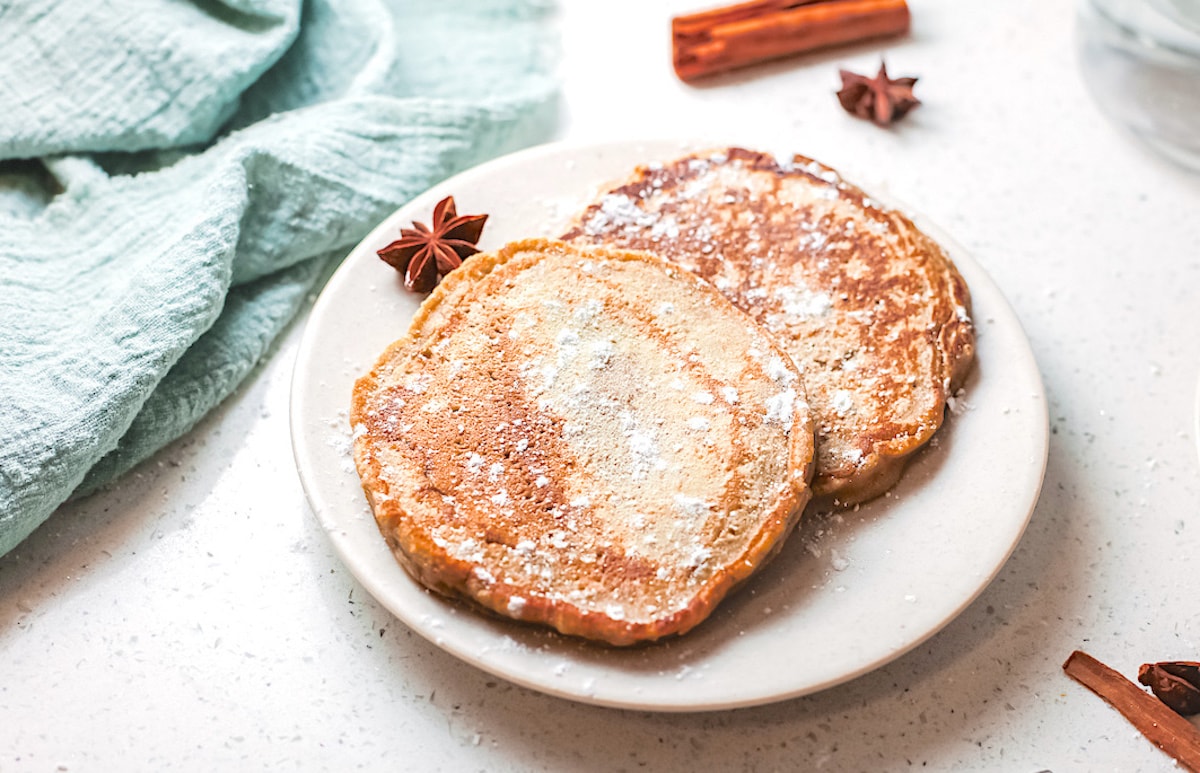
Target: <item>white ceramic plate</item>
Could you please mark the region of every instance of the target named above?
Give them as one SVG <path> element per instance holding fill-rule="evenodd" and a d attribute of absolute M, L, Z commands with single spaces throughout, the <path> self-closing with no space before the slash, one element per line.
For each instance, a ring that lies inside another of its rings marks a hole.
<path fill-rule="evenodd" d="M 399 274 L 374 255 L 414 219 L 427 222 L 436 201 L 454 194 L 460 213 L 489 213 L 481 247 L 491 249 L 517 238 L 561 233 L 563 224 L 607 182 L 623 177 L 638 163 L 667 159 L 693 148 L 681 143 L 649 142 L 582 146 L 550 145 L 521 152 L 467 171 L 421 195 L 386 220 L 353 250 L 316 302 L 299 351 L 292 388 L 291 427 L 297 466 L 310 503 L 340 556 L 363 586 L 400 620 L 447 651 L 488 672 L 537 690 L 593 704 L 666 711 L 708 710 L 760 704 L 821 690 L 876 668 L 918 645 L 960 613 L 996 575 L 1023 533 L 1039 493 L 1046 461 L 1048 426 L 1043 387 L 1026 338 L 1001 292 L 964 250 L 917 216 L 917 223 L 943 242 L 970 286 L 978 332 L 978 361 L 967 384 L 966 397 L 930 447 L 920 454 L 892 494 L 851 512 L 808 521 L 775 561 L 696 630 L 676 640 L 624 651 L 596 646 L 523 625 L 485 617 L 425 591 L 404 572 L 386 548 L 362 494 L 350 454 L 348 407 L 353 380 L 368 370 L 386 345 L 403 334 L 421 299 L 403 290 Z"/>

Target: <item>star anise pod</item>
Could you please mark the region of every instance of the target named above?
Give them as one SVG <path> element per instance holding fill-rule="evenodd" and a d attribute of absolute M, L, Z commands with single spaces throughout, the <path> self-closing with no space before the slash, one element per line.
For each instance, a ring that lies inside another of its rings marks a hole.
<path fill-rule="evenodd" d="M 1200 714 L 1200 662 L 1176 661 L 1144 664 L 1139 668 L 1138 681 L 1149 687 L 1156 697 L 1177 713 L 1186 716 Z"/>
<path fill-rule="evenodd" d="M 413 227 L 401 229 L 401 238 L 376 251 L 380 258 L 404 274 L 404 283 L 407 290 L 424 293 L 431 291 L 437 284 L 441 277 L 461 265 L 461 261 L 480 251 L 475 245 L 481 235 L 487 215 L 457 215 L 453 196 L 447 196 L 434 207 L 432 228 L 415 221 Z"/>
<path fill-rule="evenodd" d="M 844 109 L 856 116 L 870 120 L 880 126 L 887 126 L 901 118 L 921 103 L 913 94 L 913 87 L 917 81 L 916 77 L 890 78 L 887 73 L 886 64 L 882 61 L 876 77 L 871 78 L 845 70 L 839 70 L 843 87 L 836 93 Z"/>

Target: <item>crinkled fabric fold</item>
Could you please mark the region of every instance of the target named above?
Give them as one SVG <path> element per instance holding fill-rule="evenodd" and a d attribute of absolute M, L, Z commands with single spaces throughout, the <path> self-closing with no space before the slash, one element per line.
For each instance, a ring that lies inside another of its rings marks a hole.
<path fill-rule="evenodd" d="M 28 0 L 0 5 L 0 209 L 0 555 L 11 550 L 69 497 L 104 485 L 183 433 L 232 391 L 261 359 L 329 267 L 382 218 L 431 184 L 485 159 L 549 138 L 556 113 L 549 3 L 532 0 L 198 0 L 139 0 L 115 4 L 78 0 Z"/>

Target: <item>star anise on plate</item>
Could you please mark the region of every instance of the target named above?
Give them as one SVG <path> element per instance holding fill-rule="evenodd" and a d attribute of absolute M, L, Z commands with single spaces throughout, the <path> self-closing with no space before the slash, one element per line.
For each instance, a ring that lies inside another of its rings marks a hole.
<path fill-rule="evenodd" d="M 448 195 L 435 206 L 431 228 L 420 222 L 414 222 L 411 228 L 401 228 L 401 238 L 376 251 L 380 258 L 404 274 L 404 286 L 411 291 L 425 293 L 431 291 L 443 276 L 459 266 L 463 260 L 480 251 L 476 246 L 488 215 L 457 215 L 454 198 Z"/>
<path fill-rule="evenodd" d="M 870 120 L 880 126 L 888 126 L 922 103 L 914 95 L 913 90 L 917 77 L 889 78 L 885 62 L 882 61 L 877 75 L 872 78 L 843 69 L 839 71 L 843 87 L 836 93 L 844 109 L 856 116 Z"/>

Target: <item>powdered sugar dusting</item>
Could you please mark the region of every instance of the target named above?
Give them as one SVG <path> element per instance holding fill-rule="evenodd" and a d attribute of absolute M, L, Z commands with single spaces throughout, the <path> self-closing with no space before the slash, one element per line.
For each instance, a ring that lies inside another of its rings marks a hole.
<path fill-rule="evenodd" d="M 600 370 L 607 367 L 615 354 L 615 346 L 614 342 L 607 340 L 591 342 L 588 347 L 590 358 L 588 362 L 588 368 L 592 370 Z"/>
<path fill-rule="evenodd" d="M 679 493 L 674 495 L 673 502 L 677 509 L 690 516 L 697 517 L 701 517 L 706 515 L 711 511 L 713 504 L 700 498 Z"/>
<path fill-rule="evenodd" d="M 423 394 L 431 383 L 432 377 L 429 373 L 415 373 L 410 375 L 406 378 L 404 386 L 409 391 L 418 394 Z"/>
<path fill-rule="evenodd" d="M 789 388 L 767 398 L 766 403 L 766 414 L 765 418 L 768 423 L 776 422 L 782 424 L 786 429 L 792 425 L 794 407 L 796 396 L 795 390 Z"/>
<path fill-rule="evenodd" d="M 839 417 L 844 417 L 852 410 L 854 405 L 852 395 L 848 390 L 842 389 L 835 391 L 831 403 L 834 410 Z"/>
<path fill-rule="evenodd" d="M 789 369 L 783 359 L 778 356 L 772 356 L 768 361 L 766 367 L 767 375 L 778 384 L 785 387 L 791 387 L 797 379 L 796 373 L 791 369 Z"/>
<path fill-rule="evenodd" d="M 652 470 L 661 470 L 666 468 L 666 462 L 661 458 L 653 430 L 647 430 L 639 426 L 636 418 L 632 412 L 624 411 L 620 417 L 623 432 L 628 442 L 628 446 L 631 459 L 631 478 L 636 481 L 645 479 Z"/>
<path fill-rule="evenodd" d="M 801 319 L 808 319 L 826 315 L 833 308 L 833 300 L 827 292 L 815 292 L 805 287 L 783 286 L 776 289 L 776 297 L 784 314 Z"/>
<path fill-rule="evenodd" d="M 597 236 L 615 227 L 627 231 L 653 227 L 658 219 L 656 214 L 647 212 L 639 207 L 636 201 L 626 195 L 618 193 L 611 193 L 603 196 L 599 203 L 599 208 L 589 217 L 583 228 L 589 235 Z"/>

